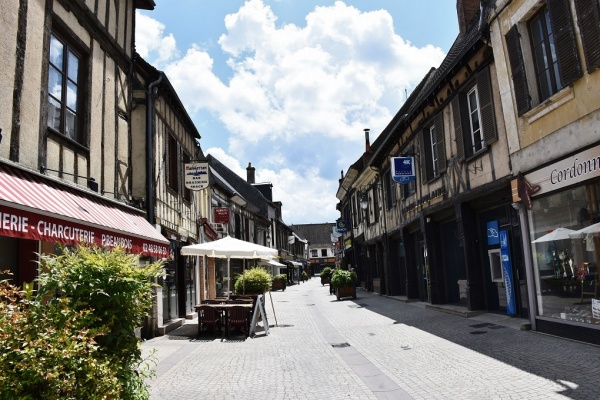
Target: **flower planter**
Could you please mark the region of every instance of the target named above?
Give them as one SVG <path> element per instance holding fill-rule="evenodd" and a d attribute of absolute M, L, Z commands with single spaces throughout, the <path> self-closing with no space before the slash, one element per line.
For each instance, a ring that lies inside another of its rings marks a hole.
<path fill-rule="evenodd" d="M 326 277 L 321 277 L 321 283 L 324 287 L 325 284 L 329 284 L 330 282 L 330 277 L 328 276 Z"/>
<path fill-rule="evenodd" d="M 340 300 L 340 298 L 347 297 L 351 297 L 355 299 L 356 299 L 356 289 L 354 284 L 350 285 L 346 285 L 338 287 L 335 287 L 337 300 Z"/>
<path fill-rule="evenodd" d="M 286 283 L 282 281 L 274 281 L 272 282 L 271 291 L 281 290 L 285 291 L 286 287 Z"/>

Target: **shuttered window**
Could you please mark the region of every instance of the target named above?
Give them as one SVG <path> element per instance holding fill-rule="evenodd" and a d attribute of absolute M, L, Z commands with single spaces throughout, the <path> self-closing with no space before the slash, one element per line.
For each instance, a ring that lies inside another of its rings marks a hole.
<path fill-rule="evenodd" d="M 473 83 L 465 87 L 462 91 L 457 94 L 451 102 L 454 124 L 454 133 L 457 146 L 457 155 L 459 162 L 471 157 L 484 150 L 498 138 L 495 119 L 489 68 L 485 68 L 476 77 Z"/>
<path fill-rule="evenodd" d="M 582 72 L 578 54 L 578 50 L 569 0 L 550 0 L 526 23 L 530 39 L 528 45 L 522 41 L 516 24 L 507 33 L 505 38 L 510 63 L 518 115 L 522 115 L 536 105 L 544 101 L 563 88 L 570 85 L 582 76 Z M 527 80 L 524 62 L 529 57 L 524 57 L 525 53 L 530 55 L 534 62 L 535 82 Z M 537 99 L 532 99 L 531 94 L 537 92 Z M 597 33 L 590 41 L 598 40 Z"/>
<path fill-rule="evenodd" d="M 424 180 L 428 181 L 439 177 L 446 169 L 447 162 L 446 159 L 444 139 L 443 116 L 440 111 L 434 118 L 432 123 L 424 128 L 421 139 L 422 143 L 421 147 L 424 158 L 422 161 L 422 172 Z"/>
<path fill-rule="evenodd" d="M 575 0 L 575 6 L 578 24 L 581 35 L 587 71 L 589 74 L 600 66 L 600 3 L 596 0 Z"/>
<path fill-rule="evenodd" d="M 166 162 L 168 167 L 167 182 L 168 187 L 176 192 L 179 190 L 178 183 L 178 145 L 177 141 L 175 137 L 169 134 L 167 141 L 167 158 Z"/>

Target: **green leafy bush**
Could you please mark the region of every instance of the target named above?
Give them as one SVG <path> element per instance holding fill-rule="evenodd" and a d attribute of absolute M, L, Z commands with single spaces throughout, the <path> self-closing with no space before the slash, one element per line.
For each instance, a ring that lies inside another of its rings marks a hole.
<path fill-rule="evenodd" d="M 302 279 L 304 280 L 308 280 L 308 274 L 304 271 L 302 271 Z"/>
<path fill-rule="evenodd" d="M 285 283 L 287 280 L 287 276 L 284 274 L 279 274 L 274 276 L 273 275 L 272 281 L 275 282 L 281 282 Z"/>
<path fill-rule="evenodd" d="M 118 249 L 112 251 L 88 247 L 77 247 L 71 250 L 66 248 L 62 255 L 41 256 L 41 268 L 44 272 L 39 276 L 39 291 L 32 300 L 26 300 L 7 284 L 3 283 L 0 319 L 0 366 L 0 398 L 45 399 L 106 399 L 147 399 L 149 395 L 143 379 L 150 375 L 144 363 L 134 330 L 141 325 L 151 306 L 154 294 L 151 280 L 162 273 L 160 262 L 140 267 L 137 257 Z"/>
<path fill-rule="evenodd" d="M 236 293 L 246 294 L 249 293 L 263 293 L 271 287 L 272 278 L 270 273 L 260 266 L 245 270 L 241 275 L 239 275 L 234 285 Z"/>
<path fill-rule="evenodd" d="M 320 274 L 321 279 L 322 278 L 328 278 L 331 272 L 331 268 L 329 267 L 325 267 Z"/>
<path fill-rule="evenodd" d="M 348 285 L 352 285 L 356 282 L 357 276 L 355 272 L 351 272 L 347 270 L 336 269 L 332 275 L 330 284 L 336 287 L 346 286 Z"/>

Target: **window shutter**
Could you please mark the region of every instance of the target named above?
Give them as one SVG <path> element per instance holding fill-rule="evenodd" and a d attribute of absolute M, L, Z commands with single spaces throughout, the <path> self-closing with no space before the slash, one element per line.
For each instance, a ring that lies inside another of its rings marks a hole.
<path fill-rule="evenodd" d="M 561 76 L 563 87 L 570 85 L 582 76 L 582 72 L 578 55 L 577 43 L 575 37 L 572 20 L 572 16 L 568 0 L 548 0 L 547 5 L 549 12 L 555 42 L 559 68 Z"/>
<path fill-rule="evenodd" d="M 511 71 L 518 115 L 520 116 L 531 109 L 531 102 L 524 63 L 522 51 L 520 43 L 520 35 L 515 24 L 507 33 L 505 37 L 506 41 L 507 50 L 511 67 Z"/>
<path fill-rule="evenodd" d="M 579 29 L 581 34 L 587 70 L 589 74 L 600 66 L 600 6 L 598 1 L 582 0 L 575 0 L 575 6 L 578 18 Z"/>
<path fill-rule="evenodd" d="M 484 144 L 487 146 L 494 142 L 498 139 L 495 121 L 495 116 L 493 104 L 493 99 L 490 76 L 490 69 L 486 68 L 479 73 L 476 78 L 482 119 L 481 124 L 483 130 Z"/>
<path fill-rule="evenodd" d="M 447 162 L 446 158 L 445 147 L 445 143 L 443 119 L 443 111 L 440 111 L 434 118 L 436 141 L 437 170 L 439 174 L 440 174 L 446 171 Z"/>
<path fill-rule="evenodd" d="M 454 124 L 454 131 L 457 148 L 457 158 L 460 162 L 465 159 L 464 143 L 464 139 L 462 125 L 462 121 L 460 107 L 460 98 L 461 94 L 459 92 L 453 99 L 451 103 L 452 104 L 452 108 Z"/>
<path fill-rule="evenodd" d="M 428 178 L 427 171 L 427 165 L 430 160 L 428 160 L 425 145 L 424 134 L 425 134 L 424 130 L 421 130 L 418 135 L 417 138 L 419 153 L 420 172 L 421 176 L 421 183 L 427 182 Z"/>

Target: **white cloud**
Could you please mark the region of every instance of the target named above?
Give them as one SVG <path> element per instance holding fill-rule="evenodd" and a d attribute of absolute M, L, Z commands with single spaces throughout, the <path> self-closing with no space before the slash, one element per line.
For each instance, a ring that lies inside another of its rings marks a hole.
<path fill-rule="evenodd" d="M 331 6 L 317 7 L 307 15 L 305 26 L 277 25 L 277 17 L 263 0 L 248 0 L 238 11 L 225 17 L 226 32 L 218 39 L 220 50 L 226 53 L 229 81 L 220 80 L 212 56 L 195 45 L 178 58 L 174 38 L 166 33 L 162 24 L 148 17 L 138 19 L 138 32 L 144 32 L 141 45 L 138 35 L 137 50 L 153 64 L 161 64 L 191 116 L 200 111 L 213 115 L 224 127 L 222 149 L 218 155 L 214 148 L 209 151 L 227 165 L 237 163 L 241 176 L 245 178 L 245 165 L 250 161 L 257 169 L 257 176 L 274 184 L 274 193 L 284 205 L 283 211 L 286 222 L 293 223 L 332 221 L 337 216 L 335 195 L 341 170 L 346 170 L 364 151 L 364 128 L 371 128 L 371 144 L 390 121 L 403 102 L 406 91 L 410 92 L 423 78 L 431 67 L 438 67 L 444 56 L 442 50 L 433 46 L 418 48 L 394 32 L 392 17 L 386 10 L 363 12 L 340 1 Z M 202 133 L 203 140 L 214 132 Z M 244 167 L 240 167 L 238 160 L 243 160 Z"/>

